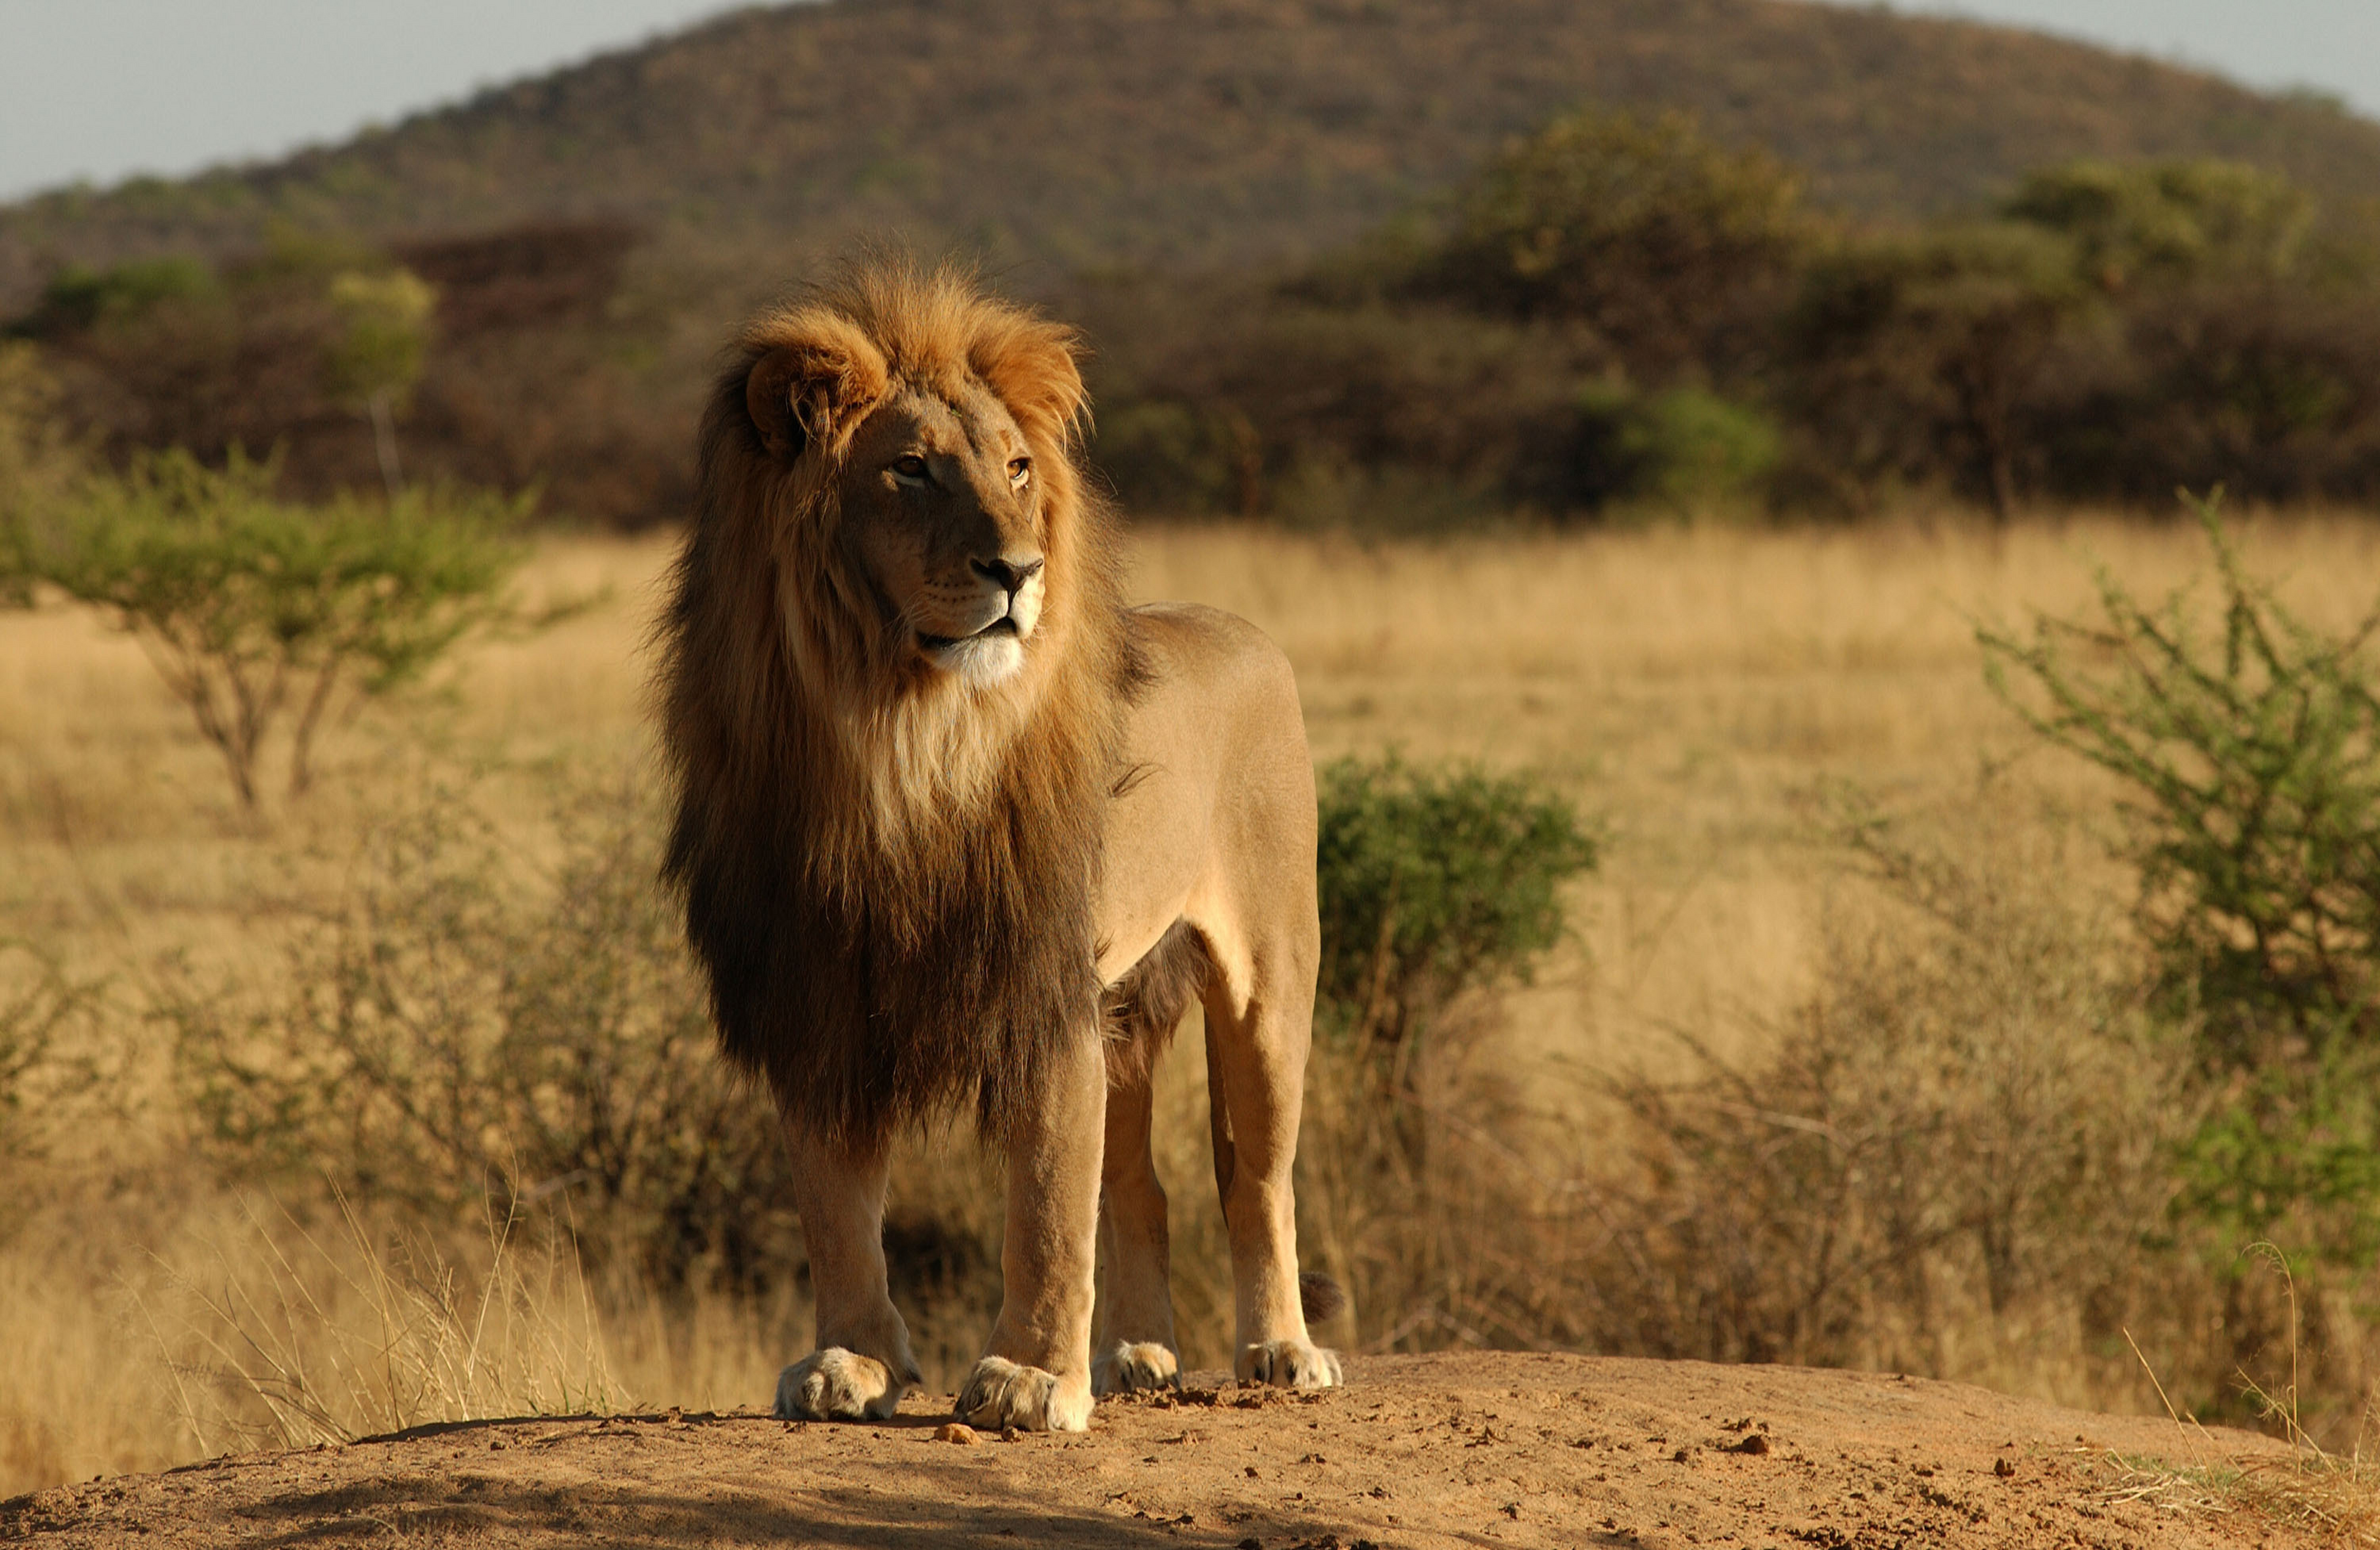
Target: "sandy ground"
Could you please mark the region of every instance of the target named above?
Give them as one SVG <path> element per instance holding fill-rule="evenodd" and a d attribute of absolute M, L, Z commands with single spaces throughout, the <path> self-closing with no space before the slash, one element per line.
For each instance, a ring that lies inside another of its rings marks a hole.
<path fill-rule="evenodd" d="M 2301 1543 L 2268 1519 L 2202 1500 L 2139 1462 L 2148 1457 L 2184 1466 L 2277 1460 L 2286 1450 L 2265 1438 L 2062 1410 L 1963 1386 L 1843 1372 L 1497 1353 L 1351 1361 L 1346 1388 L 1302 1398 L 1195 1376 L 1181 1396 L 1101 1404 L 1087 1436 L 949 1435 L 947 1397 L 917 1396 L 888 1424 L 789 1424 L 754 1414 L 537 1419 L 451 1425 L 342 1447 L 225 1458 L 161 1474 L 107 1479 L 0 1502 L 0 1539 L 105 1547 L 137 1544 L 805 1545 L 1259 1546 L 1263 1550 L 1420 1546 L 1763 1546 L 1873 1550 L 1924 1546 L 2217 1546 Z"/>

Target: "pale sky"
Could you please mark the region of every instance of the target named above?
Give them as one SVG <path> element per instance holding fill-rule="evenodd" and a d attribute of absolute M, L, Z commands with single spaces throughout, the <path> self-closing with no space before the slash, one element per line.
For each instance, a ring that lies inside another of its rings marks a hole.
<path fill-rule="evenodd" d="M 305 144 L 336 142 L 362 127 L 672 30 L 731 7 L 722 0 L 0 0 L 0 200 L 80 179 L 104 186 L 139 173 L 177 176 L 219 163 L 271 158 Z M 2029 25 L 2224 71 L 2260 87 L 2307 85 L 2338 95 L 2363 114 L 2380 118 L 2380 0 L 1896 0 L 1899 10 L 1950 13 Z"/>
<path fill-rule="evenodd" d="M 2380 117 L 2380 0 L 1891 0 L 1890 8 L 1905 12 L 1949 15 L 2034 28 L 2218 72 L 2263 89 L 2309 87 L 2337 96 L 2365 117 Z"/>
<path fill-rule="evenodd" d="M 480 87 L 536 75 L 735 7 L 728 0 L 0 0 L 0 201 L 81 178 L 104 186 L 140 173 L 177 176 L 220 163 L 271 158 L 307 144 L 338 142 L 368 125 L 466 97 Z"/>

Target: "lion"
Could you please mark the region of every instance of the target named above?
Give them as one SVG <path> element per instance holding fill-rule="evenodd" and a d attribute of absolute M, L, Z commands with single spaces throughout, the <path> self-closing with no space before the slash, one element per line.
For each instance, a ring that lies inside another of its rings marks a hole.
<path fill-rule="evenodd" d="M 1248 623 L 1198 605 L 1125 606 L 1114 521 L 1077 462 L 1087 409 L 1076 334 L 953 273 L 880 261 L 856 265 L 744 328 L 702 420 L 697 516 L 674 569 L 661 638 L 662 735 L 676 799 L 664 873 L 681 893 L 724 1056 L 772 1094 L 790 1145 L 816 1304 L 816 1349 L 782 1372 L 774 1409 L 784 1418 L 885 1419 L 922 1376 L 889 1290 L 880 1225 L 892 1134 L 966 1111 L 1006 1163 L 1002 1307 L 955 1409 L 977 1426 L 1084 1430 L 1096 1395 L 1177 1383 L 1165 1197 L 1150 1155 L 1151 1067 L 1194 997 L 1205 1005 L 1214 1166 L 1233 1265 L 1238 1378 L 1305 1389 L 1341 1383 L 1340 1359 L 1310 1338 L 1336 1289 L 1299 1274 L 1292 1175 L 1318 957 L 1315 786 L 1295 684 L 1284 655 Z"/>

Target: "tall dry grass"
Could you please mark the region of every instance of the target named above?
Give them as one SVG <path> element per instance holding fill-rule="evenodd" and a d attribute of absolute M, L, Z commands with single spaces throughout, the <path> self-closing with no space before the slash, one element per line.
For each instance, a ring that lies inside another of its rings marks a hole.
<path fill-rule="evenodd" d="M 1309 1250 L 1358 1294 L 1341 1340 L 1375 1347 L 1531 1338 L 1719 1353 L 1776 1354 L 1906 1363 L 2095 1403 L 2153 1404 L 2146 1388 L 2090 1354 L 2095 1327 L 2059 1292 L 2101 1274 L 2047 1262 L 1991 1270 L 1986 1234 L 1973 1225 L 1927 1240 L 1925 1297 L 1874 1281 L 1812 1306 L 1800 1328 L 1861 1324 L 1862 1338 L 1757 1345 L 1799 1314 L 1765 1292 L 1716 1313 L 1676 1278 L 1724 1221 L 1682 1224 L 1657 1185 L 1716 1167 L 1746 1132 L 1726 1126 L 1725 1072 L 1797 1080 L 1828 1028 L 1875 1022 L 1898 996 L 2003 1006 L 2004 1106 L 2088 1128 L 2111 1079 L 2059 1061 L 2056 1033 L 2098 1002 L 2088 932 L 2045 989 L 2012 967 L 1952 970 L 1849 851 L 1827 839 L 1817 793 L 1847 780 L 1896 810 L 1972 810 L 1979 782 L 2008 792 L 1988 844 L 2087 920 L 2127 885 L 2090 840 L 2112 820 L 2108 791 L 2088 772 L 2035 752 L 1983 686 L 1970 622 L 2084 603 L 2095 560 L 2138 589 L 2161 589 L 2200 568 L 2196 537 L 2180 527 L 2082 518 L 1993 534 L 1949 519 L 1851 531 L 1690 529 L 1371 547 L 1239 529 L 1150 529 L 1134 540 L 1137 591 L 1214 602 L 1257 621 L 1295 661 L 1317 757 L 1389 748 L 1539 769 L 1610 830 L 1602 867 L 1570 892 L 1576 932 L 1528 987 L 1477 1010 L 1421 1084 L 1443 1169 L 1418 1182 L 1419 1207 L 1365 1186 L 1364 1120 L 1326 1081 L 1317 1089 L 1305 1181 Z M 178 1402 L 173 1374 L 227 1369 L 207 1340 L 268 1330 L 273 1308 L 318 1308 L 310 1341 L 370 1340 L 389 1309 L 502 1307 L 518 1314 L 517 1349 L 580 1351 L 579 1377 L 559 1386 L 551 1360 L 472 1395 L 473 1409 L 613 1402 L 754 1404 L 808 1335 L 799 1283 L 662 1288 L 615 1265 L 572 1265 L 505 1290 L 480 1217 L 443 1222 L 415 1248 L 358 1199 L 365 1237 L 344 1236 L 318 1187 L 200 1165 L 212 1155 L 148 1009 L 171 977 L 286 990 L 292 937 L 358 894 L 371 836 L 441 785 L 466 792 L 512 875 L 551 882 L 573 842 L 554 816 L 557 787 L 636 780 L 649 764 L 642 647 L 667 543 L 553 539 L 530 569 L 532 589 L 613 599 L 543 637 L 479 647 L 437 688 L 328 732 L 314 795 L 249 821 L 132 644 L 63 608 L 0 616 L 0 938 L 29 942 L 89 1007 L 55 1039 L 106 1078 L 46 1094 L 39 1142 L 10 1159 L 0 1261 L 0 1490 L 178 1460 L 229 1435 L 227 1415 Z M 999 1201 L 964 1140 L 935 1136 L 905 1153 L 891 1229 L 924 1343 L 943 1373 L 970 1355 L 997 1273 L 983 1253 Z M 1195 1023 L 1163 1067 L 1159 1163 L 1175 1199 L 1177 1291 L 1188 1362 L 1221 1361 L 1230 1296 L 1206 1163 Z M 2315 622 L 2344 622 L 2366 605 L 2380 531 L 2346 515 L 2262 519 L 2246 528 L 2250 557 Z M 1503 1236 L 1451 1253 L 1488 1190 L 1535 1204 Z M 1889 1064 L 1827 1090 L 1854 1108 L 1911 1087 Z M 35 989 L 30 956 L 0 954 L 0 1007 Z M 211 1326 L 201 1287 L 237 1284 L 250 1312 Z M 1791 1155 L 1762 1154 L 1781 1210 L 1804 1183 Z M 1658 1104 L 1699 1106 L 1705 1127 L 1633 1128 Z M 1699 1161 L 1658 1154 L 1695 1132 L 1710 1141 Z M 350 1410 L 330 1423 L 353 1431 L 397 1414 Z M 1632 1329 L 1605 1317 L 1624 1303 L 1646 1312 Z"/>

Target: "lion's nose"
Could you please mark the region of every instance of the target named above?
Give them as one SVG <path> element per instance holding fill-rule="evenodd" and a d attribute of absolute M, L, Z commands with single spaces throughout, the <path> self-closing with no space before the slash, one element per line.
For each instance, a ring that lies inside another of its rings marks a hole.
<path fill-rule="evenodd" d="M 1026 559 L 1012 560 L 1004 556 L 973 561 L 972 565 L 976 572 L 993 581 L 1012 595 L 1021 590 L 1031 578 L 1041 571 L 1045 563 L 1042 556 L 1035 555 Z"/>

